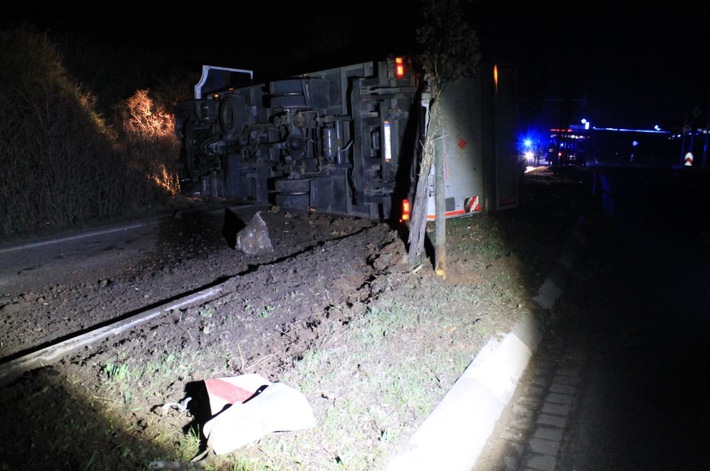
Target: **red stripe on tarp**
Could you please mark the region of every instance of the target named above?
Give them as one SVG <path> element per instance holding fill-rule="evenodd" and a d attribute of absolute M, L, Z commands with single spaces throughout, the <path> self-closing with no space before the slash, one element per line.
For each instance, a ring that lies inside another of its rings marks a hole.
<path fill-rule="evenodd" d="M 254 395 L 255 391 L 250 391 L 223 380 L 221 379 L 210 379 L 205 381 L 208 394 L 217 398 L 230 404 L 242 403 Z"/>

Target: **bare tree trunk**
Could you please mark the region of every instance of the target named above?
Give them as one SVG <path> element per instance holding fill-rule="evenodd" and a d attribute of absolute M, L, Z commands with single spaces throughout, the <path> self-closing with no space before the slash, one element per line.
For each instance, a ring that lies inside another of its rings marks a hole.
<path fill-rule="evenodd" d="M 446 203 L 445 192 L 444 163 L 442 135 L 441 131 L 437 131 L 438 138 L 436 140 L 434 148 L 435 188 L 435 214 L 436 218 L 435 225 L 435 241 L 434 245 L 435 251 L 435 270 L 438 275 L 446 279 Z M 437 117 L 435 121 L 438 127 L 441 120 Z"/>
<path fill-rule="evenodd" d="M 409 257 L 410 268 L 414 268 L 420 261 L 424 251 L 424 246 L 426 234 L 426 219 L 428 196 L 428 181 L 432 166 L 435 152 L 436 133 L 440 127 L 439 120 L 438 104 L 436 100 L 432 103 L 431 116 L 427 129 L 424 148 L 420 166 L 412 213 L 409 235 L 408 239 L 409 245 L 408 253 Z"/>
<path fill-rule="evenodd" d="M 435 207 L 436 223 L 434 267 L 437 274 L 446 278 L 446 207 L 444 172 L 444 160 L 440 142 L 434 142 L 442 138 L 442 129 L 439 108 L 439 100 L 446 84 L 476 73 L 475 69 L 481 57 L 477 35 L 464 20 L 463 11 L 457 0 L 433 0 L 421 3 L 421 15 L 424 23 L 417 30 L 418 42 L 426 47 L 422 57 L 431 96 L 430 116 L 424 152 L 412 215 L 409 253 L 410 265 L 414 265 L 423 250 L 426 231 L 427 182 L 433 159 L 436 171 L 435 180 Z"/>

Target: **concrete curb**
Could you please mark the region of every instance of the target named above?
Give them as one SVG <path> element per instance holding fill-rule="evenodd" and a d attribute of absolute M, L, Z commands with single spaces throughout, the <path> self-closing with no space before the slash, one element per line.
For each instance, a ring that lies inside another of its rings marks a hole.
<path fill-rule="evenodd" d="M 513 395 L 518 382 L 540 342 L 544 332 L 544 324 L 538 313 L 530 312 L 500 341 L 491 339 L 474 359 L 432 412 L 411 437 L 405 448 L 391 459 L 386 471 L 428 471 L 434 469 L 445 469 L 449 471 L 470 471 L 475 465 L 494 429 L 497 421 Z M 564 255 L 558 261 L 532 300 L 544 311 L 549 311 L 564 290 L 569 273 L 573 266 L 571 257 Z M 573 231 L 571 243 L 582 245 L 586 243 L 580 231 Z"/>

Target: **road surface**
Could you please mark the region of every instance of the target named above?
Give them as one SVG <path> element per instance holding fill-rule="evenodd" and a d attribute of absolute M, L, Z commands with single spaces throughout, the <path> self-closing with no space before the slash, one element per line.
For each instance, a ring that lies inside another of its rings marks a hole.
<path fill-rule="evenodd" d="M 703 378 L 710 369 L 710 249 L 705 231 L 708 199 L 697 179 L 680 179 L 671 172 L 600 170 L 598 203 L 603 215 L 587 226 L 587 245 L 574 267 L 573 274 L 560 301 L 554 307 L 554 318 L 479 462 L 496 463 L 495 470 L 543 470 L 548 471 L 705 469 L 707 460 L 707 432 L 710 420 L 710 404 Z"/>

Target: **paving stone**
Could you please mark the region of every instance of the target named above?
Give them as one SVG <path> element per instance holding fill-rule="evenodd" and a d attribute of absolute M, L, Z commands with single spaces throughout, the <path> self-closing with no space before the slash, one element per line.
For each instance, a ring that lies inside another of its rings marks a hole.
<path fill-rule="evenodd" d="M 561 404 L 545 403 L 542 407 L 541 411 L 546 414 L 550 414 L 562 416 L 568 416 L 571 410 L 571 406 L 569 405 Z"/>
<path fill-rule="evenodd" d="M 538 416 L 537 420 L 537 424 L 542 425 L 546 425 L 553 426 L 561 428 L 565 428 L 567 421 L 567 416 L 553 415 L 543 413 Z"/>
<path fill-rule="evenodd" d="M 529 445 L 530 450 L 535 453 L 540 453 L 542 454 L 556 456 L 559 450 L 560 446 L 560 441 L 535 438 L 530 440 Z"/>
<path fill-rule="evenodd" d="M 540 426 L 536 428 L 533 434 L 533 437 L 538 438 L 550 440 L 554 440 L 561 441 L 563 436 L 564 429 L 557 427 Z"/>
<path fill-rule="evenodd" d="M 568 405 L 572 403 L 574 399 L 574 396 L 570 394 L 550 393 L 545 397 L 544 402 L 548 403 L 563 404 Z"/>
<path fill-rule="evenodd" d="M 556 459 L 554 456 L 546 455 L 532 455 L 525 458 L 523 465 L 528 469 L 538 471 L 554 471 L 556 466 Z"/>

